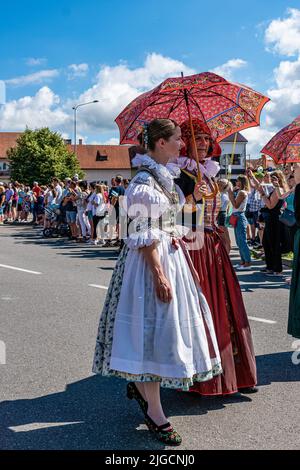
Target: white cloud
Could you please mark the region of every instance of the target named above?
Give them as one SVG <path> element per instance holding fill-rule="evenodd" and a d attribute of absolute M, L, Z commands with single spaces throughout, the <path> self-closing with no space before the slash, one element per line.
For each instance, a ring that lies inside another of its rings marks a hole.
<path fill-rule="evenodd" d="M 276 130 L 276 131 L 285 126 L 300 114 L 300 56 L 297 60 L 291 61 L 285 60 L 280 62 L 278 66 L 274 70 L 274 86 L 267 91 L 267 95 L 271 98 L 271 102 L 268 105 L 266 119 L 266 124 L 268 128 Z"/>
<path fill-rule="evenodd" d="M 278 88 L 291 87 L 298 80 L 300 80 L 300 57 L 295 61 L 281 61 L 278 68 L 274 69 L 274 77 Z"/>
<path fill-rule="evenodd" d="M 247 138 L 249 137 L 248 151 L 256 157 L 261 149 L 275 133 L 295 119 L 300 113 L 300 58 L 296 61 L 282 61 L 277 68 L 274 69 L 274 86 L 267 90 L 266 95 L 272 100 L 265 105 L 263 111 L 262 128 L 252 128 L 244 132 Z"/>
<path fill-rule="evenodd" d="M 117 145 L 119 144 L 119 140 L 120 139 L 116 138 L 113 137 L 103 142 L 100 142 L 100 145 Z"/>
<path fill-rule="evenodd" d="M 0 130 L 21 131 L 27 126 L 31 128 L 48 127 L 55 129 L 59 129 L 64 132 L 66 128 L 71 128 L 72 121 L 69 116 L 60 107 L 60 100 L 58 96 L 54 94 L 52 90 L 45 86 L 44 86 L 33 96 L 26 96 L 22 98 L 8 102 L 0 108 Z"/>
<path fill-rule="evenodd" d="M 39 83 L 56 77 L 59 75 L 59 71 L 57 69 L 54 69 L 50 70 L 41 70 L 41 71 L 26 75 L 6 80 L 6 84 L 14 86 L 20 86 L 18 87 Z"/>
<path fill-rule="evenodd" d="M 47 61 L 47 59 L 43 58 L 29 58 L 27 59 L 26 60 L 26 64 L 30 66 L 35 66 L 44 65 Z"/>
<path fill-rule="evenodd" d="M 180 61 L 154 53 L 147 56 L 142 67 L 131 68 L 127 63 L 121 63 L 115 66 L 102 65 L 96 77 L 94 85 L 89 88 L 74 100 L 67 100 L 62 104 L 59 98 L 49 87 L 43 87 L 33 96 L 29 96 L 7 103 L 0 111 L 0 130 L 23 130 L 27 124 L 31 128 L 46 126 L 59 131 L 66 137 L 73 137 L 73 115 L 72 106 L 77 103 L 82 103 L 98 99 L 99 103 L 91 104 L 79 108 L 77 114 L 77 140 L 81 134 L 85 143 L 111 145 L 118 144 L 118 130 L 114 120 L 123 108 L 138 95 L 154 87 L 168 77 L 180 76 L 181 70 L 186 76 L 196 72 Z M 248 149 L 256 155 L 258 151 L 257 148 L 264 145 L 270 136 L 269 132 L 264 132 L 260 129 L 251 129 L 250 134 Z M 233 72 L 248 64 L 241 59 L 232 59 L 225 64 L 221 65 L 223 77 L 225 72 Z"/>
<path fill-rule="evenodd" d="M 88 89 L 74 100 L 68 100 L 62 103 L 57 95 L 48 87 L 44 86 L 33 96 L 26 96 L 20 99 L 11 101 L 0 109 L 0 129 L 5 130 L 23 130 L 26 126 L 35 127 L 47 126 L 66 135 L 73 136 L 73 114 L 72 107 L 76 103 L 82 103 L 97 99 L 101 102 L 81 107 L 77 113 L 77 121 L 78 137 L 80 132 L 86 135 L 98 136 L 101 142 L 101 133 L 114 130 L 116 137 L 106 140 L 104 144 L 114 144 L 118 142 L 117 136 L 118 134 L 117 127 L 114 123 L 114 119 L 128 103 L 141 93 L 155 86 L 169 76 L 179 76 L 182 70 L 186 76 L 196 72 L 188 67 L 184 63 L 155 53 L 147 55 L 143 67 L 131 68 L 124 62 L 115 66 L 101 66 L 93 86 Z M 12 79 L 7 83 L 18 85 L 29 83 L 56 76 L 59 71 L 53 70 L 51 71 L 43 71 L 23 77 Z M 72 70 L 82 72 L 88 68 L 80 64 L 72 64 Z"/>
<path fill-rule="evenodd" d="M 69 65 L 68 69 L 70 72 L 68 75 L 68 79 L 72 79 L 80 77 L 84 77 L 87 75 L 89 68 L 88 64 L 84 63 L 80 63 L 82 64 L 73 64 Z"/>
<path fill-rule="evenodd" d="M 89 145 L 119 145 L 119 139 L 115 137 L 111 137 L 111 138 L 104 140 L 104 141 L 100 138 L 96 140 L 92 140 L 90 141 L 87 139 L 83 142 L 86 143 Z"/>
<path fill-rule="evenodd" d="M 288 56 L 292 56 L 300 52 L 300 10 L 299 10 L 290 7 L 287 11 L 288 17 L 284 19 L 280 18 L 272 21 L 268 27 L 265 32 L 265 40 L 269 50 Z"/>
<path fill-rule="evenodd" d="M 230 60 L 223 64 L 212 69 L 211 72 L 215 73 L 219 75 L 228 80 L 232 81 L 233 79 L 233 75 L 236 70 L 247 66 L 247 62 L 245 60 L 241 59 L 230 59 Z"/>
<path fill-rule="evenodd" d="M 251 158 L 258 158 L 260 154 L 260 151 L 267 142 L 272 138 L 275 133 L 274 131 L 270 131 L 262 127 L 254 127 L 242 131 L 242 133 L 248 141 L 247 148 L 247 154 L 251 154 Z"/>
<path fill-rule="evenodd" d="M 117 130 L 114 120 L 124 107 L 137 96 L 145 91 L 154 87 L 168 77 L 180 76 L 181 70 L 186 76 L 196 72 L 187 66 L 182 62 L 154 53 L 152 53 L 147 56 L 143 67 L 132 69 L 126 63 L 122 63 L 116 66 L 102 66 L 96 77 L 96 83 L 78 97 L 77 102 L 82 103 L 98 99 L 99 103 L 89 105 L 81 108 L 78 112 L 78 127 L 85 132 L 92 133 L 100 133 L 104 131 Z M 71 108 L 75 103 L 70 101 L 65 105 Z"/>
<path fill-rule="evenodd" d="M 263 111 L 263 121 L 262 128 L 255 128 L 244 131 L 245 135 L 249 138 L 248 151 L 256 156 L 260 150 L 276 132 L 296 118 L 300 113 L 300 10 L 294 9 L 288 9 L 287 14 L 287 18 L 274 20 L 265 28 L 265 42 L 268 51 L 272 51 L 290 57 L 294 55 L 299 56 L 294 60 L 284 60 L 280 61 L 278 66 L 273 70 L 273 76 L 274 84 L 268 89 L 266 93 L 271 100 L 265 107 Z"/>

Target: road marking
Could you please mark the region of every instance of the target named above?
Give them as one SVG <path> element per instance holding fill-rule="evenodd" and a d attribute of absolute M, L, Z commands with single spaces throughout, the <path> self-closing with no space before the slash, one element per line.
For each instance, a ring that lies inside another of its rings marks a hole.
<path fill-rule="evenodd" d="M 276 324 L 277 322 L 275 321 L 264 319 L 256 317 L 248 316 L 249 319 L 255 321 L 261 322 L 269 324 Z"/>
<path fill-rule="evenodd" d="M 52 427 L 65 426 L 77 424 L 81 424 L 84 423 L 80 421 L 78 422 L 70 422 L 40 423 L 31 423 L 23 425 L 9 427 L 9 429 L 15 432 L 26 432 L 35 430 L 48 428 Z"/>
<path fill-rule="evenodd" d="M 43 273 L 39 272 L 38 272 L 24 269 L 12 266 L 1 264 L 0 263 L 0 267 L 1 267 L 5 268 L 19 271 L 28 273 L 33 274 L 39 275 Z"/>
<path fill-rule="evenodd" d="M 108 287 L 100 285 L 90 284 L 88 286 L 101 289 L 108 290 Z"/>

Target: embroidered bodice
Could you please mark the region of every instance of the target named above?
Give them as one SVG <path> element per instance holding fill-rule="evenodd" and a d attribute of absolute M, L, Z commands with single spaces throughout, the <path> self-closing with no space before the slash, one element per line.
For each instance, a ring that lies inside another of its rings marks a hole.
<path fill-rule="evenodd" d="M 176 184 L 180 187 L 186 198 L 193 193 L 197 179 L 197 166 L 195 161 L 186 157 L 179 157 L 173 161 L 172 166 L 176 166 L 181 169 L 181 175 L 175 180 Z M 219 193 L 212 199 L 205 199 L 204 216 L 204 228 L 215 229 L 217 217 L 221 206 L 221 198 Z M 203 180 L 207 185 L 210 191 L 213 191 L 213 176 L 219 168 L 219 165 L 213 161 L 207 161 L 204 166 L 200 164 L 200 168 L 203 173 Z"/>
<path fill-rule="evenodd" d="M 132 160 L 132 164 L 139 167 L 138 172 L 130 183 L 125 193 L 125 197 L 126 211 L 130 220 L 128 237 L 125 242 L 129 248 L 138 248 L 151 245 L 155 241 L 160 241 L 171 236 L 179 236 L 176 226 L 176 217 L 184 203 L 185 199 L 179 188 L 176 188 L 174 181 L 175 177 L 181 172 L 179 170 L 171 172 L 166 167 L 155 162 L 152 158 L 147 155 L 138 155 Z"/>

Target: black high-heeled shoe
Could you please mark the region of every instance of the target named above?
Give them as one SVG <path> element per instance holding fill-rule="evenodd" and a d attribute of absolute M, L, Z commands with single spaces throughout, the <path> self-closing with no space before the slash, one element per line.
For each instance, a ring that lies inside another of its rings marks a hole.
<path fill-rule="evenodd" d="M 249 386 L 251 387 L 246 387 L 238 388 L 238 392 L 242 393 L 243 394 L 251 394 L 256 393 L 260 390 L 255 386 Z"/>
<path fill-rule="evenodd" d="M 143 413 L 146 415 L 148 407 L 148 403 L 147 402 L 142 396 L 138 390 L 136 386 L 133 382 L 129 382 L 127 385 L 127 397 L 130 399 L 135 399 L 138 403 Z"/>
<path fill-rule="evenodd" d="M 156 425 L 156 423 L 145 413 L 145 423 L 150 431 L 155 434 L 155 435 L 158 440 L 166 445 L 173 446 L 179 446 L 182 442 L 182 438 L 172 426 L 169 422 L 166 423 L 160 426 Z"/>

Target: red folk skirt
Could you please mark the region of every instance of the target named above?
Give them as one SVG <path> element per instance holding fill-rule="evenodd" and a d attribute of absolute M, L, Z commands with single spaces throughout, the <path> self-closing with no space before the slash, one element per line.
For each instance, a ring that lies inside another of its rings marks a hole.
<path fill-rule="evenodd" d="M 189 390 L 204 395 L 225 395 L 237 392 L 238 388 L 255 386 L 257 381 L 255 357 L 250 327 L 244 305 L 239 283 L 224 245 L 220 237 L 221 230 L 205 230 L 204 246 L 199 250 L 189 251 L 192 261 L 200 279 L 200 285 L 211 310 L 222 363 L 223 374 L 207 382 L 197 383 Z"/>

